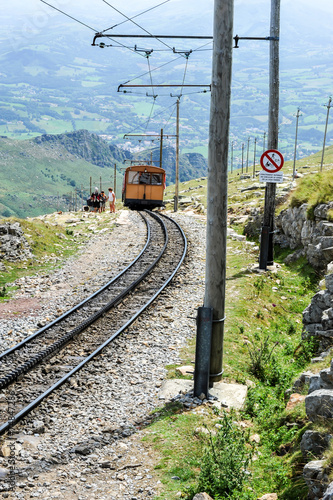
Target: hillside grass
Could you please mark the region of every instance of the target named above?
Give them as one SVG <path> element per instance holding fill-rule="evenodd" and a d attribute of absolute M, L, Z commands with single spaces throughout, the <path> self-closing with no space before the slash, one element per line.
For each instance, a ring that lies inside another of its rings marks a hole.
<path fill-rule="evenodd" d="M 77 223 L 75 229 L 71 224 L 66 224 L 66 220 L 75 219 L 79 220 L 83 212 L 72 212 L 61 214 L 54 213 L 45 217 L 41 217 L 26 219 L 12 218 L 0 219 L 0 224 L 6 222 L 14 223 L 19 222 L 33 255 L 30 259 L 14 262 L 3 260 L 0 261 L 5 267 L 5 271 L 0 271 L 0 302 L 6 301 L 11 299 L 16 289 L 14 281 L 21 277 L 34 275 L 40 273 L 48 273 L 56 269 L 61 267 L 68 257 L 75 255 L 79 250 L 82 244 L 90 237 L 91 231 L 84 222 L 88 219 L 83 219 Z M 97 224 L 99 230 L 107 227 L 110 229 L 110 218 L 102 214 L 89 213 L 89 222 Z"/>

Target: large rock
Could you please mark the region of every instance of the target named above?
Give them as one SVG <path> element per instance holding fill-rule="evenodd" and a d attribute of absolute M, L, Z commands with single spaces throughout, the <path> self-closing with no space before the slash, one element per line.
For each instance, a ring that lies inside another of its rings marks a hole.
<path fill-rule="evenodd" d="M 323 434 L 319 432 L 315 431 L 308 430 L 302 435 L 301 446 L 300 444 L 302 454 L 304 458 L 314 457 L 319 457 L 323 455 L 323 453 L 329 445 L 333 435 L 327 434 Z"/>
<path fill-rule="evenodd" d="M 305 405 L 306 413 L 309 419 L 314 422 L 321 421 L 324 419 L 333 419 L 333 390 L 327 389 L 319 389 L 306 396 L 305 401 Z"/>
<path fill-rule="evenodd" d="M 305 465 L 303 472 L 303 476 L 306 483 L 309 489 L 308 500 L 319 500 L 321 499 L 329 484 L 328 475 L 324 465 L 325 461 L 323 460 L 316 461 L 312 461 Z"/>
<path fill-rule="evenodd" d="M 23 231 L 19 223 L 5 223 L 0 225 L 0 260 L 6 260 L 12 262 L 20 260 L 24 260 L 32 257 L 31 249 L 26 239 L 25 239 Z"/>

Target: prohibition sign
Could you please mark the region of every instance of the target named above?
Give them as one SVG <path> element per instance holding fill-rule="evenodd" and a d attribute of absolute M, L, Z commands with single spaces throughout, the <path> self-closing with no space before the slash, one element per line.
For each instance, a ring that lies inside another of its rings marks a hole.
<path fill-rule="evenodd" d="M 284 161 L 283 155 L 278 151 L 276 150 L 267 150 L 267 151 L 261 155 L 260 163 L 262 167 L 266 172 L 271 173 L 275 173 L 277 172 L 283 167 Z"/>

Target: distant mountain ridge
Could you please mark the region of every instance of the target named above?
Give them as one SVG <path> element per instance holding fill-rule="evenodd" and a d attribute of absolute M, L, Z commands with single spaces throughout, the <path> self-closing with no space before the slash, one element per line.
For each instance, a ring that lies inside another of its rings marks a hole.
<path fill-rule="evenodd" d="M 54 135 L 52 134 L 44 134 L 35 138 L 34 141 L 38 144 L 60 144 L 64 146 L 68 152 L 102 168 L 109 167 L 114 167 L 115 161 L 122 163 L 131 158 L 131 154 L 128 152 L 121 149 L 114 145 L 109 145 L 107 141 L 104 140 L 96 134 L 88 132 L 87 130 L 78 130 L 78 131 Z"/>
<path fill-rule="evenodd" d="M 129 151 L 124 151 L 116 145 L 110 144 L 96 134 L 83 130 L 56 135 L 46 134 L 25 141 L 14 140 L 0 135 L 0 174 L 2 181 L 0 188 L 0 215 L 5 217 L 14 216 L 22 217 L 35 216 L 60 210 L 79 208 L 84 204 L 92 185 L 104 189 L 114 185 L 114 168 L 116 163 L 117 178 L 116 183 L 117 198 L 120 198 L 123 175 L 123 168 L 130 164 L 124 161 L 137 159 L 151 162 L 151 152 L 143 151 L 134 157 Z M 205 159 L 201 154 L 190 154 L 180 155 L 180 181 L 188 180 L 206 175 L 207 167 Z M 167 173 L 167 185 L 175 182 L 175 149 L 166 146 L 163 150 L 163 165 Z M 153 152 L 153 162 L 158 166 L 160 150 L 156 148 Z"/>

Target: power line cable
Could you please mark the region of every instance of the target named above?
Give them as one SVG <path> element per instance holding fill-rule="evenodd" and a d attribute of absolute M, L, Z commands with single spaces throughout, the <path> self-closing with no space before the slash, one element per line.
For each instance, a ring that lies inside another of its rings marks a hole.
<path fill-rule="evenodd" d="M 58 8 L 50 4 L 44 0 L 40 0 L 41 2 L 45 4 L 64 15 L 93 31 L 95 32 L 95 33 L 99 31 L 86 24 L 74 17 L 70 15 Z M 107 38 L 115 43 L 119 46 L 127 49 L 135 53 L 135 50 L 132 49 L 128 47 L 107 35 L 105 35 Z M 146 57 L 144 55 L 139 53 L 142 57 Z"/>
<path fill-rule="evenodd" d="M 130 21 L 135 25 L 152 37 L 167 47 L 171 50 L 173 50 L 174 49 L 164 42 L 144 28 L 127 16 L 120 11 L 105 0 L 102 1 L 105 3 L 117 12 L 123 16 L 129 21 Z"/>
<path fill-rule="evenodd" d="M 155 68 L 150 71 L 152 72 L 158 70 L 166 66 L 167 65 L 172 63 L 180 59 L 182 57 L 180 56 L 176 58 L 163 64 L 162 65 Z M 149 71 L 135 77 L 134 78 L 123 83 L 122 85 L 125 85 L 132 82 L 133 81 L 149 74 Z"/>
<path fill-rule="evenodd" d="M 130 19 L 125 19 L 127 20 L 123 21 L 122 22 L 112 26 L 100 32 L 102 34 L 109 30 L 119 26 L 127 22 L 148 12 L 164 4 L 169 2 L 171 0 L 165 0 L 165 1 L 159 4 L 144 11 L 134 16 Z"/>

